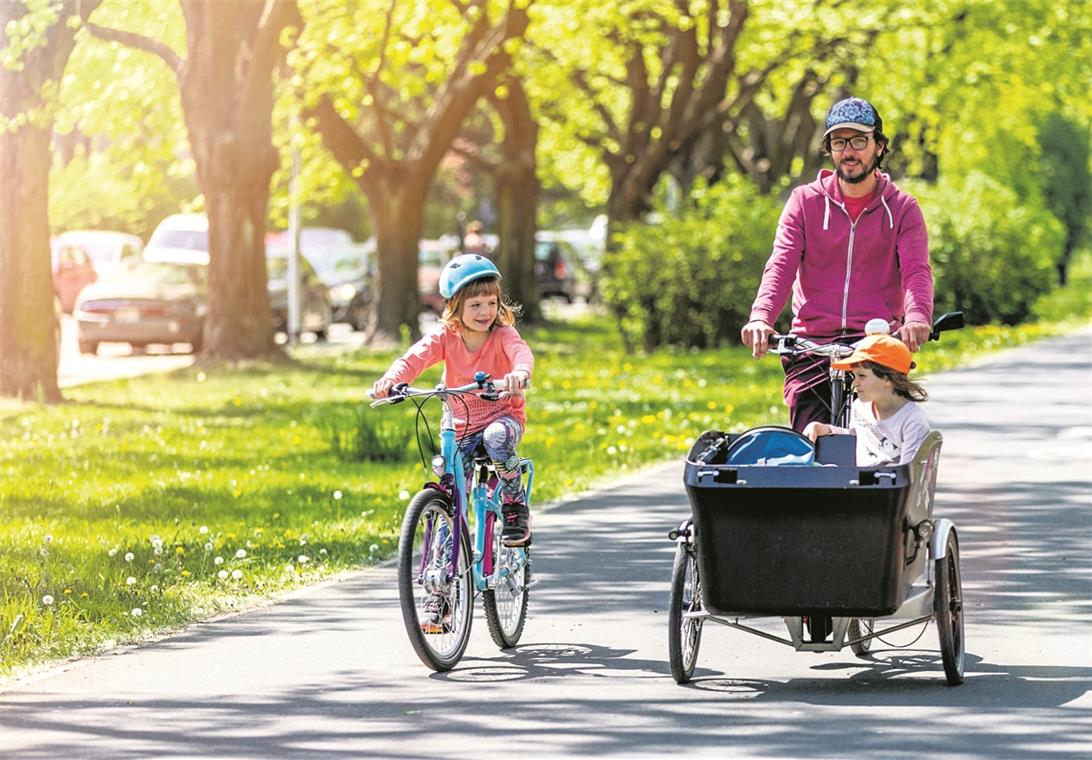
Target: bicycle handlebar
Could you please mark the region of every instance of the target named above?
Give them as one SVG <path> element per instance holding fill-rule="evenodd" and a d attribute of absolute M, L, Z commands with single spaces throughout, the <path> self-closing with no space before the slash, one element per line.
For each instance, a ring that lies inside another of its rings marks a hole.
<path fill-rule="evenodd" d="M 834 342 L 821 344 L 807 338 L 790 334 L 779 334 L 775 333 L 770 335 L 768 341 L 772 344 L 768 352 L 779 355 L 790 355 L 808 353 L 837 359 L 850 355 L 854 349 L 852 345 Z M 935 318 L 929 338 L 930 341 L 940 340 L 940 333 L 945 331 L 962 328 L 964 324 L 964 316 L 962 312 L 949 312 Z"/>
<path fill-rule="evenodd" d="M 369 406 L 373 408 L 380 406 L 399 403 L 410 397 L 434 397 L 445 398 L 449 396 L 466 394 L 478 396 L 486 400 L 496 401 L 510 394 L 504 391 L 497 391 L 494 382 L 487 373 L 477 372 L 475 381 L 462 386 L 454 387 L 447 387 L 440 385 L 430 389 L 412 387 L 405 383 L 401 383 L 393 387 L 389 395 L 381 399 L 375 399 L 374 390 L 367 390 L 367 396 L 375 400 Z"/>

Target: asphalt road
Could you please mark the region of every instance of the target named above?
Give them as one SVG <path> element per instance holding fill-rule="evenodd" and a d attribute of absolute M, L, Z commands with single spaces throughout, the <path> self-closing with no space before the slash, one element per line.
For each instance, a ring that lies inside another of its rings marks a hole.
<path fill-rule="evenodd" d="M 177 636 L 56 669 L 0 694 L 0 754 L 12 757 L 189 757 L 650 756 L 938 758 L 1083 758 L 1092 755 L 1092 370 L 1092 330 L 1003 353 L 976 366 L 931 378 L 927 412 L 945 436 L 936 504 L 936 514 L 954 519 L 960 532 L 967 622 L 968 680 L 956 689 L 945 685 L 934 627 L 890 635 L 894 647 L 877 644 L 870 660 L 843 653 L 807 654 L 736 631 L 706 626 L 695 683 L 680 688 L 668 674 L 665 611 L 673 547 L 664 534 L 688 512 L 678 463 L 643 471 L 608 490 L 549 508 L 536 517 L 536 574 L 530 617 L 520 647 L 502 653 L 493 647 L 480 614 L 464 661 L 450 674 L 432 674 L 419 663 L 407 643 L 398 610 L 393 567 L 385 566 L 295 593 L 274 606 L 194 626 Z"/>

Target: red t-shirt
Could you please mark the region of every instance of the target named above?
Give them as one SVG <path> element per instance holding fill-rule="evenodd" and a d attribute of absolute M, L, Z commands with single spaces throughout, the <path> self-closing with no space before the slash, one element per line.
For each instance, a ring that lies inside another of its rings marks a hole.
<path fill-rule="evenodd" d="M 875 193 L 871 193 L 867 196 L 855 197 L 844 196 L 843 199 L 846 210 L 853 222 L 856 223 L 861 213 L 865 207 L 874 197 Z"/>

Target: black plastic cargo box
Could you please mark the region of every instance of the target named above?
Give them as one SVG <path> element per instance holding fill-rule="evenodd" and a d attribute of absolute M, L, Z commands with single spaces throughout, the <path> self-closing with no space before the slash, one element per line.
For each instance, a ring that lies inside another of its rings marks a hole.
<path fill-rule="evenodd" d="M 859 469 L 855 464 L 854 439 L 848 436 L 821 437 L 815 464 L 791 465 L 744 464 L 732 459 L 731 452 L 745 442 L 713 430 L 700 436 L 688 457 L 684 478 L 696 530 L 698 560 L 704 601 L 709 611 L 719 614 L 829 615 L 834 616 L 876 617 L 893 613 L 901 604 L 913 582 L 923 570 L 928 547 L 918 540 L 909 516 L 911 502 L 923 503 L 911 494 L 913 464 Z M 927 487 L 926 510 L 931 513 L 931 499 L 940 435 L 923 455 L 931 462 L 923 479 L 917 467 L 918 488 Z M 775 435 L 797 435 L 786 428 L 767 428 Z M 708 453 L 719 437 L 725 439 L 711 458 Z M 913 524 L 927 516 L 917 514 Z"/>

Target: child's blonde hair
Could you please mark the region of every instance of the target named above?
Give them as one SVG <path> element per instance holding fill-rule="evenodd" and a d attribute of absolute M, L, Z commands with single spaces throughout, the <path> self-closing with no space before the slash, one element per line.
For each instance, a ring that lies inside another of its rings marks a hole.
<path fill-rule="evenodd" d="M 521 307 L 506 300 L 500 286 L 500 278 L 493 276 L 475 280 L 460 288 L 451 298 L 446 301 L 440 320 L 442 324 L 455 330 L 461 332 L 463 328 L 461 314 L 465 300 L 482 296 L 495 296 L 498 300 L 498 312 L 494 324 L 504 326 L 510 326 L 514 324 L 521 311 Z"/>

